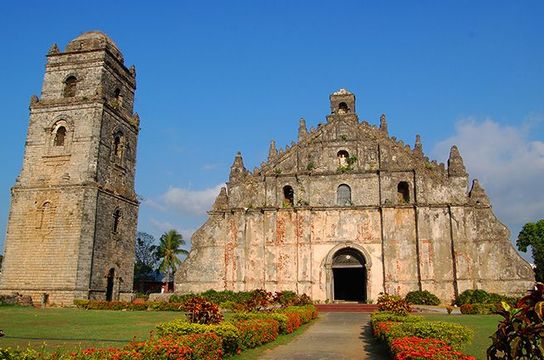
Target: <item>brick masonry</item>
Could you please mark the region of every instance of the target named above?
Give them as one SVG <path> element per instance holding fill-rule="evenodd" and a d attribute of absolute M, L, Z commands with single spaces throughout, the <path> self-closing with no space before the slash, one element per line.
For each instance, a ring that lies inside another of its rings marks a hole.
<path fill-rule="evenodd" d="M 112 299 L 130 299 L 132 291 L 135 235 L 137 223 L 138 202 L 134 189 L 135 160 L 139 121 L 138 115 L 133 112 L 133 102 L 136 85 L 134 67 L 127 68 L 121 53 L 110 38 L 100 32 L 90 32 L 81 35 L 70 42 L 62 53 L 55 44 L 49 49 L 41 96 L 31 98 L 29 124 L 22 170 L 12 190 L 12 199 L 6 237 L 3 269 L 0 279 L 0 294 L 15 292 L 31 295 L 38 303 L 43 293 L 48 293 L 50 303 L 71 304 L 76 299 L 98 298 L 105 299 L 109 284 Z"/>

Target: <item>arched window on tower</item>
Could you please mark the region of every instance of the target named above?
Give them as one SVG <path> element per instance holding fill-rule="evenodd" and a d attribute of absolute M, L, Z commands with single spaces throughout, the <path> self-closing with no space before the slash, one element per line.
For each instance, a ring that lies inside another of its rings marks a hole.
<path fill-rule="evenodd" d="M 342 206 L 348 206 L 352 205 L 351 198 L 351 188 L 346 184 L 342 184 L 338 186 L 337 191 L 337 205 Z"/>
<path fill-rule="evenodd" d="M 66 133 L 66 129 L 64 126 L 60 126 L 56 131 L 54 141 L 54 146 L 64 146 L 65 144 Z"/>
<path fill-rule="evenodd" d="M 338 104 L 338 113 L 341 114 L 345 114 L 349 112 L 349 108 L 347 104 L 348 103 L 342 102 Z"/>
<path fill-rule="evenodd" d="M 398 183 L 397 192 L 399 193 L 397 194 L 398 198 L 398 203 L 409 203 L 410 201 L 410 197 L 409 186 L 408 182 L 404 181 L 402 181 Z"/>
<path fill-rule="evenodd" d="M 121 213 L 119 209 L 116 209 L 113 214 L 113 225 L 112 232 L 115 234 L 117 234 L 119 229 L 119 226 L 121 218 Z"/>
<path fill-rule="evenodd" d="M 51 219 L 50 220 L 51 214 L 51 204 L 49 201 L 45 201 L 47 202 L 44 202 L 39 210 L 39 222 L 37 226 L 39 228 L 49 228 Z"/>
<path fill-rule="evenodd" d="M 112 105 L 116 108 L 121 108 L 123 103 L 123 97 L 119 88 L 116 88 L 113 95 L 114 95 Z"/>
<path fill-rule="evenodd" d="M 77 82 L 77 78 L 74 76 L 69 76 L 65 81 L 64 89 L 63 94 L 64 97 L 74 97 L 76 94 Z"/>
<path fill-rule="evenodd" d="M 123 135 L 121 132 L 115 133 L 113 147 L 113 152 L 114 156 L 118 159 L 122 159 L 123 155 L 124 140 Z"/>
<path fill-rule="evenodd" d="M 284 197 L 283 202 L 283 207 L 293 207 L 294 203 L 294 191 L 292 187 L 288 185 L 287 185 L 283 187 L 283 193 Z"/>

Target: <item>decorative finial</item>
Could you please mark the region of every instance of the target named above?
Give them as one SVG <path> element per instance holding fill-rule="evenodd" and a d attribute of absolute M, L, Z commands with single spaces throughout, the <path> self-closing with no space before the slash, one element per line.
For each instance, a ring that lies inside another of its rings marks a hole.
<path fill-rule="evenodd" d="M 456 145 L 453 145 L 451 148 L 449 157 L 448 162 L 448 176 L 467 176 L 466 170 L 464 165 L 463 160 Z"/>
<path fill-rule="evenodd" d="M 220 192 L 217 197 L 212 207 L 212 211 L 219 211 L 224 210 L 228 208 L 228 198 L 227 194 L 226 189 L 225 187 L 221 187 Z"/>
<path fill-rule="evenodd" d="M 298 138 L 299 141 L 305 138 L 306 137 L 308 132 L 306 126 L 305 120 L 302 116 L 299 121 Z"/>
<path fill-rule="evenodd" d="M 131 65 L 129 69 L 129 71 L 133 78 L 136 78 L 136 70 L 135 65 Z"/>
<path fill-rule="evenodd" d="M 271 141 L 269 149 L 269 152 L 268 159 L 271 160 L 278 156 L 278 152 L 276 148 L 275 142 L 276 141 L 272 140 Z"/>
<path fill-rule="evenodd" d="M 414 153 L 419 156 L 422 157 L 423 157 L 423 149 L 421 141 L 421 138 L 419 134 L 416 134 L 416 138 L 414 148 Z"/>
<path fill-rule="evenodd" d="M 246 175 L 247 171 L 244 166 L 242 157 L 241 152 L 238 151 L 236 155 L 232 167 L 231 165 L 229 180 L 231 182 L 235 182 L 237 181 Z"/>
<path fill-rule="evenodd" d="M 388 128 L 387 124 L 386 115 L 384 114 L 383 113 L 380 117 L 380 129 L 386 134 L 388 134 Z"/>
<path fill-rule="evenodd" d="M 481 186 L 478 180 L 474 178 L 472 185 L 472 187 L 469 193 L 469 198 L 471 203 L 476 205 L 485 206 L 491 206 L 490 201 L 485 191 Z"/>
<path fill-rule="evenodd" d="M 36 95 L 32 95 L 30 101 L 30 107 L 34 105 L 39 102 L 39 98 Z"/>
<path fill-rule="evenodd" d="M 60 53 L 60 51 L 56 43 L 53 43 L 49 49 L 48 51 L 48 55 L 55 55 Z"/>

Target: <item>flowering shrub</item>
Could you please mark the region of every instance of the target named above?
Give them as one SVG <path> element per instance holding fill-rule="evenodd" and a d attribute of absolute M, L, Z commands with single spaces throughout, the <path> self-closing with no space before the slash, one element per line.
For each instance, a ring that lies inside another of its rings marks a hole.
<path fill-rule="evenodd" d="M 244 310 L 249 311 L 257 311 L 265 309 L 272 304 L 274 298 L 271 292 L 267 292 L 266 290 L 262 289 L 257 289 L 252 291 L 251 290 L 251 294 L 250 298 L 243 303 Z"/>
<path fill-rule="evenodd" d="M 406 315 L 411 312 L 411 308 L 409 304 L 403 299 L 399 296 L 381 293 L 377 300 L 378 310 L 381 311 L 386 311 L 394 313 L 398 315 Z"/>
<path fill-rule="evenodd" d="M 444 360 L 476 360 L 473 356 L 466 355 L 454 350 L 447 344 L 444 341 L 436 339 L 426 339 L 415 337 L 405 337 L 403 338 L 395 339 L 390 343 L 390 348 L 395 360 L 419 360 L 423 359 Z"/>
<path fill-rule="evenodd" d="M 400 323 L 391 327 L 390 331 L 387 334 L 387 340 L 390 342 L 395 339 L 413 336 L 428 339 L 428 338 L 441 340 L 456 349 L 458 349 L 463 345 L 471 341 L 473 334 L 473 330 L 459 324 L 437 321 L 420 321 L 418 322 L 410 322 Z"/>
<path fill-rule="evenodd" d="M 235 354 L 240 350 L 239 331 L 233 324 L 226 322 L 219 324 L 206 325 L 202 324 L 194 324 L 188 323 L 182 320 L 175 320 L 157 325 L 157 332 L 161 337 L 171 335 L 175 336 L 192 334 L 213 333 L 215 334 L 223 339 L 223 349 L 225 354 Z"/>
<path fill-rule="evenodd" d="M 467 303 L 460 306 L 460 312 L 463 314 L 477 314 L 477 313 L 473 305 L 468 303 Z"/>
<path fill-rule="evenodd" d="M 317 308 L 313 305 L 306 305 L 304 306 L 291 306 L 284 309 L 279 310 L 280 313 L 288 314 L 289 313 L 295 313 L 299 315 L 301 319 L 301 323 L 303 324 L 307 323 L 313 319 L 317 318 L 318 314 L 318 312 Z"/>
<path fill-rule="evenodd" d="M 390 321 L 383 321 L 381 322 L 376 322 L 376 323 L 372 325 L 372 332 L 375 337 L 383 341 L 387 340 L 387 335 L 390 331 L 392 327 L 398 323 Z"/>
<path fill-rule="evenodd" d="M 272 319 L 253 319 L 251 320 L 242 320 L 235 323 L 234 324 L 239 331 L 239 337 L 240 345 L 243 350 L 256 347 L 275 340 L 278 336 L 279 332 L 279 325 L 277 321 Z"/>
<path fill-rule="evenodd" d="M 295 330 L 301 325 L 301 321 L 300 316 L 296 313 L 285 313 L 263 312 L 242 312 L 234 314 L 233 318 L 236 320 L 266 319 L 271 319 L 277 321 L 279 325 L 279 333 L 284 334 L 292 333 Z"/>
<path fill-rule="evenodd" d="M 222 338 L 213 333 L 205 333 L 203 334 L 195 334 L 180 336 L 170 336 L 154 339 L 145 342 L 129 344 L 125 349 L 130 350 L 140 355 L 142 359 L 197 359 L 223 359 Z"/>
<path fill-rule="evenodd" d="M 217 305 L 202 298 L 194 297 L 186 302 L 185 306 L 187 313 L 187 317 L 188 321 L 192 323 L 205 324 L 217 324 L 223 320 L 223 316 L 220 311 Z"/>

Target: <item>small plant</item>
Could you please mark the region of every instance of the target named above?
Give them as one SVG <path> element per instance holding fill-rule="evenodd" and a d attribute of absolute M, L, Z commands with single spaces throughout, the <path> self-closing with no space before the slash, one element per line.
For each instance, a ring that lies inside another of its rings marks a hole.
<path fill-rule="evenodd" d="M 439 305 L 440 301 L 438 297 L 427 290 L 421 291 L 412 291 L 408 293 L 405 297 L 406 301 L 411 304 L 422 305 Z"/>
<path fill-rule="evenodd" d="M 446 305 L 446 310 L 448 314 L 448 315 L 452 315 L 451 314 L 455 308 L 454 306 L 448 305 L 447 307 Z"/>
<path fill-rule="evenodd" d="M 499 324 L 496 332 L 491 336 L 492 344 L 487 351 L 488 359 L 493 360 L 501 359 L 506 360 L 523 359 L 544 359 L 544 353 L 543 343 L 544 337 L 544 284 L 540 283 L 536 283 L 534 288 L 530 293 L 519 300 L 516 306 L 512 307 L 505 301 L 501 302 L 498 312 L 504 318 Z"/>
<path fill-rule="evenodd" d="M 218 305 L 208 301 L 203 298 L 195 297 L 188 301 L 185 306 L 187 313 L 186 315 L 188 320 L 190 323 L 205 324 L 217 324 L 223 320 L 223 316 L 220 311 Z"/>
<path fill-rule="evenodd" d="M 381 293 L 377 300 L 378 310 L 381 311 L 386 311 L 391 312 L 397 315 L 402 315 L 402 316 L 406 315 L 411 312 L 411 308 L 409 304 L 403 299 L 399 296 Z"/>
<path fill-rule="evenodd" d="M 313 171 L 311 170 L 315 169 L 315 163 L 312 161 L 310 161 L 307 165 L 306 169 L 309 171 Z"/>
<path fill-rule="evenodd" d="M 473 305 L 468 303 L 460 306 L 460 312 L 463 314 L 477 314 L 477 311 Z"/>

